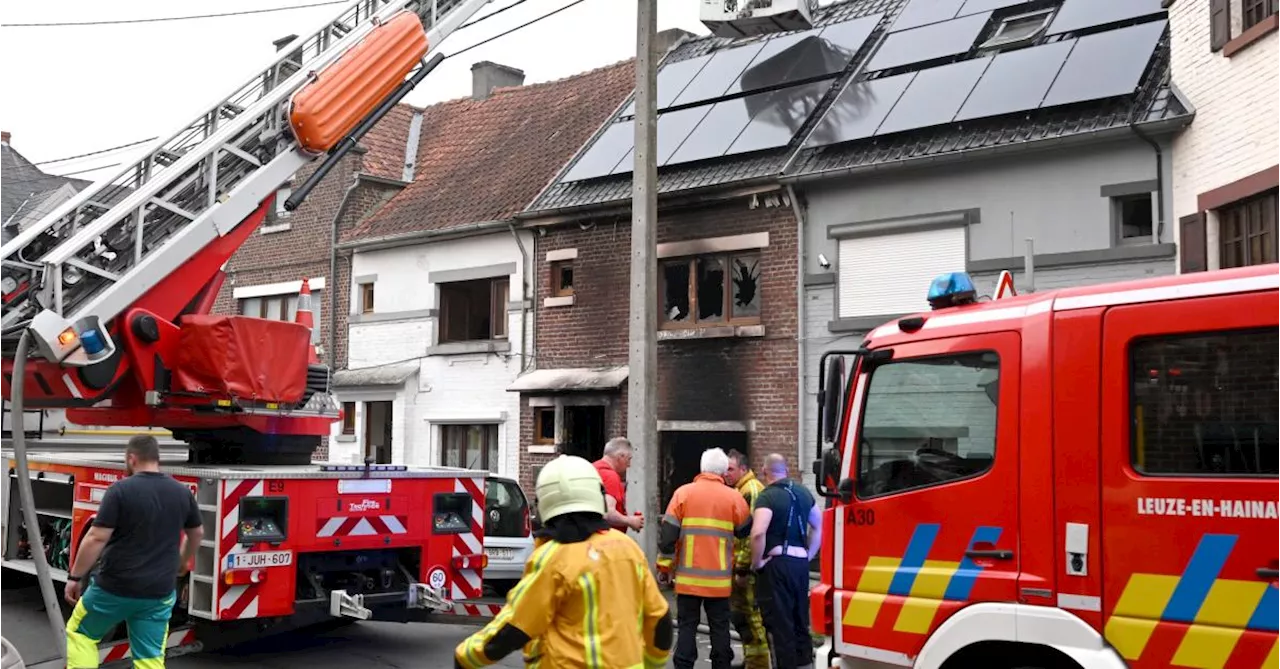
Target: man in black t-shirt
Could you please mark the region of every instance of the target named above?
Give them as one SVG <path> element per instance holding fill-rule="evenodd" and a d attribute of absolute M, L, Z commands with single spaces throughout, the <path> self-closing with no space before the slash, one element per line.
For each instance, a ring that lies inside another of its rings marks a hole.
<path fill-rule="evenodd" d="M 175 585 L 194 555 L 203 536 L 202 521 L 197 502 L 188 487 L 159 471 L 159 444 L 152 436 L 132 437 L 126 448 L 126 477 L 112 484 L 106 491 L 89 532 L 80 541 L 65 590 L 65 599 L 76 606 L 67 625 L 67 669 L 99 666 L 98 645 L 105 634 L 121 621 L 126 621 L 134 667 L 163 668 L 168 623 L 176 599 Z M 96 566 L 93 582 L 82 592 L 82 582 Z M 185 545 L 180 544 L 185 531 Z"/>
<path fill-rule="evenodd" d="M 821 546 L 821 513 L 812 495 L 804 486 L 788 477 L 787 461 L 777 453 L 766 456 L 762 472 L 767 486 L 757 497 L 753 517 L 751 535 L 752 565 L 757 574 L 757 596 L 778 669 L 812 667 L 814 663 L 809 611 L 809 564 Z"/>

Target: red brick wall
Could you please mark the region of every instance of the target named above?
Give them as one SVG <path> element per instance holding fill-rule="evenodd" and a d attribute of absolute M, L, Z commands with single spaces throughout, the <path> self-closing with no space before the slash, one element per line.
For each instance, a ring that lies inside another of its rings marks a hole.
<path fill-rule="evenodd" d="M 795 397 L 797 373 L 796 284 L 797 265 L 796 222 L 789 206 L 750 208 L 750 198 L 739 198 L 712 206 L 665 211 L 659 216 L 658 243 L 762 232 L 769 232 L 769 246 L 761 251 L 762 320 L 765 337 L 710 339 L 658 342 L 658 420 L 753 420 L 756 428 L 748 437 L 752 459 L 758 463 L 770 452 L 784 453 L 796 466 L 798 435 Z M 548 230 L 538 243 L 539 281 L 535 306 L 537 322 L 536 355 L 538 369 L 626 364 L 629 291 L 629 220 L 612 218 L 583 224 L 573 223 Z M 547 251 L 576 247 L 578 255 L 574 263 L 574 304 L 569 307 L 543 307 L 543 299 L 549 295 L 550 267 L 543 260 Z M 532 438 L 532 413 L 523 401 L 521 412 L 522 478 L 531 477 L 533 468 L 551 457 L 522 453 Z M 607 419 L 614 434 L 625 434 L 626 404 L 625 397 Z"/>

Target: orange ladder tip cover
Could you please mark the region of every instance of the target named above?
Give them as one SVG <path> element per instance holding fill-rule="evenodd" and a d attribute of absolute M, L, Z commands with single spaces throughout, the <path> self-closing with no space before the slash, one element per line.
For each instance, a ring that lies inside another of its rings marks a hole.
<path fill-rule="evenodd" d="M 309 286 L 309 279 L 303 277 L 298 300 L 295 317 L 295 322 L 306 326 L 308 330 L 314 332 L 314 320 L 311 305 L 311 290 Z M 308 364 L 315 365 L 320 363 L 316 351 L 316 347 L 309 338 L 307 346 L 308 350 Z"/>
<path fill-rule="evenodd" d="M 319 72 L 314 80 L 296 93 L 292 101 L 291 124 L 299 143 L 304 150 L 318 154 L 330 150 L 394 90 L 428 51 L 428 41 L 419 16 L 405 10 L 375 28 L 362 42 Z"/>

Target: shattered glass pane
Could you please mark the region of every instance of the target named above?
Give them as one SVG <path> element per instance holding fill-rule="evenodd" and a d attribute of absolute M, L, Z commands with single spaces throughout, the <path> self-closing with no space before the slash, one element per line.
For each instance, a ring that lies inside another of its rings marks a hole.
<path fill-rule="evenodd" d="M 738 255 L 733 258 L 732 290 L 733 300 L 732 309 L 733 317 L 760 317 L 759 263 L 759 255 Z"/>
<path fill-rule="evenodd" d="M 664 263 L 662 267 L 664 291 L 663 298 L 663 320 L 670 322 L 682 322 L 688 319 L 690 308 L 689 291 L 690 269 L 688 260 Z"/>
<path fill-rule="evenodd" d="M 697 305 L 698 311 L 697 318 L 698 322 L 718 322 L 724 320 L 724 298 L 725 292 L 724 257 L 704 256 L 697 259 Z"/>

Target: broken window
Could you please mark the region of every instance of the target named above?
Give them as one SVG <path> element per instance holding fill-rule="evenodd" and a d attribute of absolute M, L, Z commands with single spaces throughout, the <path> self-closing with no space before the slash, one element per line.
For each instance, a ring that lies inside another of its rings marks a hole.
<path fill-rule="evenodd" d="M 660 266 L 662 306 L 661 322 L 664 327 L 693 326 L 758 322 L 760 315 L 759 256 L 756 252 L 706 255 L 664 261 Z"/>
<path fill-rule="evenodd" d="M 573 283 L 573 266 L 571 261 L 558 261 L 551 264 L 552 295 L 557 297 L 570 296 L 574 294 Z"/>
<path fill-rule="evenodd" d="M 534 411 L 534 444 L 546 445 L 555 444 L 555 408 L 536 408 Z"/>
<path fill-rule="evenodd" d="M 509 277 L 504 276 L 477 280 L 443 283 L 439 284 L 441 309 L 439 343 L 499 339 L 505 339 L 507 335 L 507 306 L 509 290 Z"/>

